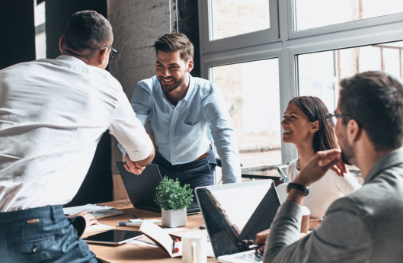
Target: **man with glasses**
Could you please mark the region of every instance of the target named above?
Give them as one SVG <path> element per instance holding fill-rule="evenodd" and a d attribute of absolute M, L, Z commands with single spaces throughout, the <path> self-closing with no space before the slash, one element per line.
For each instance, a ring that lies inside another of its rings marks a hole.
<path fill-rule="evenodd" d="M 339 101 L 335 113 L 327 116 L 338 119 L 335 125 L 335 131 L 341 150 L 333 150 L 318 152 L 296 178 L 290 188 L 287 200 L 280 209 L 271 227 L 270 234 L 264 233 L 258 234 L 255 243 L 267 245 L 260 248 L 264 253 L 264 262 L 350 262 L 401 262 L 403 257 L 403 153 L 402 145 L 403 135 L 403 86 L 398 80 L 385 73 L 368 71 L 342 80 Z M 299 234 L 302 212 L 300 207 L 310 185 L 320 179 L 328 169 L 340 162 L 357 165 L 365 182 L 362 188 L 334 202 L 328 209 L 321 225 L 299 241 Z"/>
<path fill-rule="evenodd" d="M 59 44 L 62 55 L 54 59 L 47 59 L 18 64 L 0 71 L 0 262 L 97 262 L 93 253 L 89 251 L 88 246 L 80 237 L 86 227 L 86 220 L 80 216 L 69 218 L 64 217 L 62 206 L 70 201 L 78 191 L 90 166 L 98 143 L 103 133 L 107 130 L 127 149 L 126 167 L 139 175 L 146 165 L 150 164 L 154 156 L 154 147 L 144 128 L 133 112 L 119 82 L 105 70 L 110 58 L 116 51 L 112 48 L 113 36 L 111 25 L 103 16 L 94 11 L 84 11 L 75 13 L 70 19 Z"/>

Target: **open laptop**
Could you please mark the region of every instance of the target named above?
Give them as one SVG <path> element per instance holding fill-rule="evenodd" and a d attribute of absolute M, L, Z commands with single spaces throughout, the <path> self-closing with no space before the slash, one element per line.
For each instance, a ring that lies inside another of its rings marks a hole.
<path fill-rule="evenodd" d="M 251 182 L 214 186 L 196 188 L 196 195 L 204 220 L 213 250 L 216 259 L 221 262 L 237 262 L 241 263 L 245 262 L 262 262 L 263 258 L 263 253 L 256 253 L 254 249 L 245 251 L 240 244 L 244 240 L 254 240 L 257 233 L 269 229 L 280 205 L 279 198 L 272 180 L 261 180 Z"/>
<path fill-rule="evenodd" d="M 162 179 L 160 172 L 157 165 L 152 164 L 146 167 L 143 172 L 139 175 L 135 175 L 127 171 L 124 167 L 125 162 L 116 162 L 119 171 L 125 187 L 130 199 L 133 206 L 139 209 L 146 210 L 154 212 L 161 213 L 161 209 L 154 201 L 156 193 L 156 188 Z M 190 214 L 201 212 L 197 202 L 193 202 L 187 209 L 187 213 Z"/>

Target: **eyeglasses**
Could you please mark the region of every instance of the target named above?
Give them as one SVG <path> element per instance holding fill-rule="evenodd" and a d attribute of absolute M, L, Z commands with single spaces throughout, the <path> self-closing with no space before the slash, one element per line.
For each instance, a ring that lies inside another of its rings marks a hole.
<path fill-rule="evenodd" d="M 328 123 L 330 126 L 335 127 L 337 120 L 337 118 L 347 118 L 350 116 L 346 115 L 331 113 L 327 113 L 326 116 Z"/>
<path fill-rule="evenodd" d="M 110 48 L 111 50 L 109 57 L 111 60 L 115 54 L 119 52 L 110 46 L 108 46 L 100 50 L 102 51 L 106 49 L 106 48 Z"/>

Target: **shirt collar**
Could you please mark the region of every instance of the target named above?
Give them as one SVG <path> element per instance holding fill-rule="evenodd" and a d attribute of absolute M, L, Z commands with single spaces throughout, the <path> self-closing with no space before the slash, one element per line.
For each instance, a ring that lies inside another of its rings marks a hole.
<path fill-rule="evenodd" d="M 372 167 L 367 176 L 365 179 L 364 184 L 369 182 L 370 181 L 374 178 L 382 171 L 386 169 L 403 163 L 403 148 L 399 148 L 394 150 L 387 154 L 377 161 L 373 167 Z"/>
<path fill-rule="evenodd" d="M 189 78 L 189 86 L 186 94 L 184 98 L 182 99 L 186 101 L 188 101 L 189 100 L 194 89 L 195 84 L 194 81 L 194 80 L 190 73 L 187 73 L 187 75 Z"/>
<path fill-rule="evenodd" d="M 191 73 L 187 73 L 187 77 L 189 77 L 189 87 L 185 96 L 182 100 L 187 101 L 190 99 L 191 95 L 193 92 L 195 84 L 195 82 L 193 78 L 190 74 Z M 167 104 L 172 105 L 166 97 L 166 95 L 164 91 L 163 91 L 160 83 L 157 76 L 155 74 L 155 82 L 161 95 Z"/>
<path fill-rule="evenodd" d="M 82 60 L 70 55 L 61 55 L 57 57 L 56 60 L 61 60 L 71 62 L 84 64 L 82 65 L 88 65 L 83 61 Z"/>

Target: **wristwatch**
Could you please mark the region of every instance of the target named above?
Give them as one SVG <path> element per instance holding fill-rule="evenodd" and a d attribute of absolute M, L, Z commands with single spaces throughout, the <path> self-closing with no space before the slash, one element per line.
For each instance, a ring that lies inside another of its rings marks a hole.
<path fill-rule="evenodd" d="M 287 192 L 291 191 L 290 190 L 290 189 L 294 189 L 302 191 L 306 197 L 309 193 L 309 188 L 301 184 L 293 183 L 289 183 L 287 187 Z"/>

